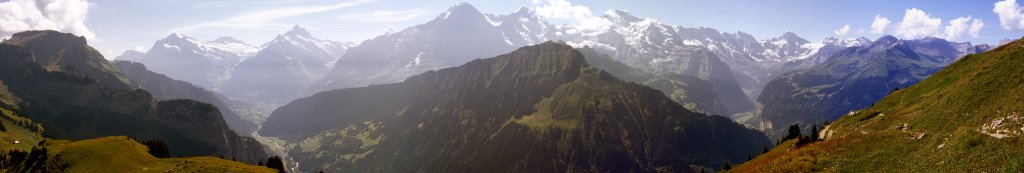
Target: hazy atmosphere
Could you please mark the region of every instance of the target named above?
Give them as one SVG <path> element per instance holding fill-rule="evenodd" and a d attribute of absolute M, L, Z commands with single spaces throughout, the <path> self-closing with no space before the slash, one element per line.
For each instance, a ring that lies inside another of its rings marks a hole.
<path fill-rule="evenodd" d="M 225 0 L 116 1 L 110 0 L 0 0 L 0 172 L 585 172 L 1024 172 L 1024 102 L 1024 4 L 1015 0 L 981 1 L 624 1 L 517 0 L 509 1 L 281 0 L 271 1 Z"/>

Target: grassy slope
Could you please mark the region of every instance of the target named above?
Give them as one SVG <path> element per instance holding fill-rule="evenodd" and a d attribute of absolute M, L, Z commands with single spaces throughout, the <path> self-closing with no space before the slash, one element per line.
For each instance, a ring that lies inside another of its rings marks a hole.
<path fill-rule="evenodd" d="M 47 160 L 47 165 L 62 164 L 68 164 L 67 172 L 108 172 L 112 171 L 121 172 L 277 172 L 262 166 L 247 165 L 243 163 L 211 157 L 165 158 L 156 158 L 147 153 L 147 147 L 129 138 L 121 136 L 116 136 L 77 141 L 73 142 L 65 140 L 47 140 L 45 144 L 51 159 Z"/>
<path fill-rule="evenodd" d="M 908 88 L 892 93 L 868 109 L 840 118 L 823 133 L 834 133 L 828 140 L 797 148 L 782 145 L 770 152 L 734 169 L 737 172 L 849 171 L 856 172 L 872 172 L 883 170 L 902 172 L 960 172 L 995 171 L 1020 172 L 1024 161 L 1024 150 L 1020 134 L 1024 132 L 1024 120 L 1009 120 L 1024 114 L 1024 105 L 1021 101 L 1024 92 L 1024 42 L 1017 41 L 988 52 L 967 56 L 919 83 Z M 1009 137 L 998 138 L 982 133 L 982 125 L 991 124 L 1000 118 L 1004 118 L 999 129 L 1008 130 Z"/>
<path fill-rule="evenodd" d="M 13 149 L 18 149 L 28 151 L 36 144 L 44 138 L 41 135 L 41 131 L 37 132 L 29 128 L 15 124 L 18 122 L 26 122 L 37 129 L 42 129 L 42 127 L 35 123 L 30 119 L 17 114 L 15 110 L 19 101 L 18 98 L 8 91 L 6 85 L 0 80 L 0 124 L 4 127 L 5 131 L 0 131 L 0 151 L 7 151 Z M 13 143 L 16 141 L 20 142 L 17 144 Z"/>

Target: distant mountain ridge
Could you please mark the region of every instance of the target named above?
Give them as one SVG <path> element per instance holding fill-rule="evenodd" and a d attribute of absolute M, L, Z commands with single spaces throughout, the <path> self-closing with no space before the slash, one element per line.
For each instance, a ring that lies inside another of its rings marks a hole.
<path fill-rule="evenodd" d="M 175 33 L 169 35 L 164 39 L 156 41 L 153 46 L 137 61 L 146 65 L 152 71 L 169 76 L 174 79 L 186 81 L 209 90 L 218 91 L 225 80 L 231 77 L 234 67 L 239 63 L 255 54 L 260 48 L 228 37 L 221 38 L 214 41 L 203 41 L 184 35 Z"/>
<path fill-rule="evenodd" d="M 727 65 L 732 76 L 747 96 L 748 102 L 757 96 L 766 82 L 786 71 L 793 70 L 793 67 L 786 68 L 785 64 L 810 58 L 816 55 L 830 55 L 838 49 L 821 49 L 821 47 L 840 46 L 852 46 L 852 44 L 830 44 L 828 39 L 819 43 L 812 43 L 790 32 L 785 33 L 778 37 L 761 40 L 756 39 L 752 35 L 739 31 L 735 33 L 721 32 L 715 29 L 703 27 L 691 28 L 667 25 L 655 19 L 639 17 L 628 11 L 622 10 L 608 10 L 601 17 L 613 23 L 608 29 L 564 35 L 557 38 L 566 40 L 570 44 L 576 46 L 590 46 L 610 53 L 612 57 L 629 65 L 647 70 L 677 66 L 668 60 L 690 58 L 694 55 L 679 54 L 681 47 L 696 46 L 705 48 Z M 737 102 L 742 111 L 752 111 L 752 104 Z M 566 30 L 575 30 L 567 26 Z"/>
<path fill-rule="evenodd" d="M 264 45 L 255 55 L 241 62 L 235 67 L 232 75 L 225 82 L 223 87 L 219 91 L 227 96 L 238 99 L 264 102 L 283 103 L 304 96 L 303 92 L 310 86 L 325 75 L 333 66 L 338 57 L 345 53 L 348 48 L 344 43 L 314 38 L 308 31 L 296 25 L 284 34 L 280 34 L 273 40 Z"/>
<path fill-rule="evenodd" d="M 366 86 L 376 84 L 399 82 L 410 76 L 433 70 L 459 65 L 479 57 L 488 57 L 507 52 L 519 47 L 535 44 L 548 40 L 547 36 L 555 27 L 526 8 L 508 15 L 498 15 L 484 14 L 468 3 L 460 3 L 426 23 L 410 27 L 397 32 L 389 33 L 367 40 L 352 48 L 338 60 L 335 67 L 317 84 L 306 92 L 311 93 L 336 89 Z"/>

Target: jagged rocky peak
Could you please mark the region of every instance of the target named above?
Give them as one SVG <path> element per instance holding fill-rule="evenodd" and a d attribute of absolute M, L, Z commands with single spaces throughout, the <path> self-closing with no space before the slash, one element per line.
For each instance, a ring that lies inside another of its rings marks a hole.
<path fill-rule="evenodd" d="M 821 43 L 827 45 L 840 45 L 849 47 L 852 46 L 862 46 L 867 45 L 873 43 L 871 42 L 873 41 L 866 37 L 861 37 L 844 39 L 836 38 L 838 37 L 829 36 L 824 39 Z"/>
<path fill-rule="evenodd" d="M 534 10 L 531 9 L 526 7 L 520 7 L 517 11 L 512 14 L 533 14 L 535 13 Z"/>
<path fill-rule="evenodd" d="M 485 20 L 484 15 L 473 6 L 470 3 L 463 2 L 449 8 L 446 12 L 439 15 L 437 19 L 445 20 L 464 21 L 474 21 Z"/>
<path fill-rule="evenodd" d="M 161 41 L 176 42 L 188 40 L 191 40 L 191 38 L 186 35 L 182 34 L 174 33 L 172 33 L 170 34 Z"/>
<path fill-rule="evenodd" d="M 285 33 L 284 32 L 284 36 L 298 36 L 302 37 L 311 38 L 312 37 L 310 33 L 304 28 L 299 26 L 300 25 L 294 25 L 293 28 Z"/>
<path fill-rule="evenodd" d="M 503 15 L 503 16 L 512 17 L 522 23 L 533 22 L 546 22 L 546 19 L 537 15 L 535 10 L 525 7 L 521 7 L 515 12 L 507 15 Z"/>
<path fill-rule="evenodd" d="M 791 32 L 785 32 L 780 38 L 788 40 L 803 42 L 805 43 L 808 42 L 808 41 L 796 35 L 795 33 Z"/>
<path fill-rule="evenodd" d="M 810 42 L 805 39 L 798 36 L 794 33 L 790 32 L 787 32 L 780 36 L 781 37 L 774 38 L 767 40 L 768 42 L 777 46 L 783 47 L 794 46 L 798 46 L 806 44 Z"/>
<path fill-rule="evenodd" d="M 886 35 L 881 37 L 871 44 L 871 46 L 872 50 L 881 49 L 886 49 L 891 47 L 897 44 L 897 43 L 901 41 L 895 37 L 890 35 Z"/>
<path fill-rule="evenodd" d="M 163 39 L 155 42 L 154 48 L 162 47 L 169 48 L 181 49 L 183 45 L 189 49 L 193 49 L 198 48 L 198 43 L 199 41 L 186 35 L 176 33 L 172 33 Z"/>

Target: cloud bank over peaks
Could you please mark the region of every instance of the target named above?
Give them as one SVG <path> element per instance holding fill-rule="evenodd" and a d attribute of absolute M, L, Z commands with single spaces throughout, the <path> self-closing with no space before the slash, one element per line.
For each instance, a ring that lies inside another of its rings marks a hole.
<path fill-rule="evenodd" d="M 906 9 L 903 19 L 897 23 L 893 23 L 887 18 L 880 15 L 876 15 L 871 26 L 871 33 L 878 34 L 889 34 L 906 39 L 914 39 L 928 37 L 936 37 L 951 40 L 960 40 L 968 36 L 977 38 L 984 24 L 980 19 L 969 16 L 961 17 L 951 20 L 944 27 L 942 18 L 934 17 L 922 10 L 916 8 Z"/>
<path fill-rule="evenodd" d="M 0 11 L 6 14 L 0 15 L 0 38 L 7 38 L 15 33 L 28 30 L 52 30 L 70 33 L 81 36 L 91 40 L 96 40 L 95 33 L 85 25 L 86 17 L 89 11 L 90 3 L 85 0 L 12 0 L 8 1 L 0 1 Z"/>
<path fill-rule="evenodd" d="M 1006 30 L 1012 31 L 1015 30 L 1024 30 L 1024 8 L 1017 4 L 1015 0 L 1006 0 L 994 3 L 993 12 L 998 16 L 1001 26 Z"/>
<path fill-rule="evenodd" d="M 594 15 L 588 7 L 580 5 L 575 5 L 567 0 L 533 0 L 532 3 L 538 5 L 534 10 L 539 15 L 548 19 L 561 20 L 567 20 L 572 21 L 570 26 L 571 26 L 579 30 L 588 31 L 597 31 L 606 29 L 613 24 L 612 22 L 604 18 Z"/>
<path fill-rule="evenodd" d="M 842 37 L 848 34 L 850 30 L 850 26 L 851 25 L 847 24 L 842 27 L 838 29 L 833 32 L 836 37 Z"/>
<path fill-rule="evenodd" d="M 429 12 L 425 10 L 416 8 L 418 9 L 413 9 L 398 11 L 385 10 L 381 10 L 373 11 L 369 13 L 356 13 L 339 16 L 340 19 L 349 21 L 370 22 L 390 22 L 405 21 L 413 19 L 429 14 Z"/>
<path fill-rule="evenodd" d="M 876 34 L 885 34 L 886 31 L 891 23 L 891 22 L 888 18 L 882 17 L 880 16 L 882 15 L 876 15 L 873 22 L 872 23 L 870 32 Z"/>
<path fill-rule="evenodd" d="M 372 2 L 377 0 L 351 0 L 327 5 L 316 5 L 298 6 L 284 7 L 259 11 L 237 15 L 229 18 L 182 26 L 170 29 L 169 33 L 187 33 L 198 30 L 213 28 L 227 28 L 249 30 L 253 30 L 269 28 L 278 28 L 287 27 L 294 24 L 288 23 L 281 23 L 277 20 L 289 17 L 303 15 L 318 13 L 350 7 Z"/>

